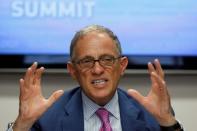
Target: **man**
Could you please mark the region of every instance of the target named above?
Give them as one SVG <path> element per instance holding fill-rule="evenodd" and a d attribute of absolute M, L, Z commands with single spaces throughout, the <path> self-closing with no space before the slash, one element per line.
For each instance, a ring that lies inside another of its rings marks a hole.
<path fill-rule="evenodd" d="M 96 25 L 85 27 L 85 28 L 76 33 L 71 43 L 70 50 L 70 55 L 71 59 L 67 64 L 67 68 L 72 77 L 79 82 L 79 87 L 73 89 L 65 93 L 61 90 L 54 92 L 47 100 L 42 96 L 40 83 L 42 74 L 45 71 L 43 67 L 37 69 L 37 63 L 34 63 L 27 71 L 24 78 L 20 80 L 20 97 L 19 114 L 12 127 L 14 131 L 26 131 L 30 130 L 35 131 L 112 131 L 157 131 L 161 130 L 170 131 L 180 131 L 182 130 L 179 124 L 174 117 L 171 107 L 170 98 L 164 78 L 164 73 L 158 60 L 155 60 L 154 63 L 148 63 L 148 69 L 152 84 L 149 94 L 145 97 L 143 96 L 135 90 L 131 89 L 126 92 L 118 88 L 119 81 L 122 75 L 123 75 L 128 63 L 127 57 L 122 56 L 121 46 L 116 35 L 108 29 L 104 27 Z"/>

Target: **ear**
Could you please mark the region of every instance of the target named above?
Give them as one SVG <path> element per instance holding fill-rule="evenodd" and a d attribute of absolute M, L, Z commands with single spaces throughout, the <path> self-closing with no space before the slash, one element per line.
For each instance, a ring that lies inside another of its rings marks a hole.
<path fill-rule="evenodd" d="M 121 70 L 119 71 L 121 71 L 121 75 L 124 75 L 124 73 L 127 67 L 128 63 L 128 58 L 124 56 L 124 57 L 121 58 L 120 65 Z"/>
<path fill-rule="evenodd" d="M 67 69 L 73 79 L 76 80 L 76 70 L 72 62 L 68 61 L 70 62 L 67 62 Z"/>

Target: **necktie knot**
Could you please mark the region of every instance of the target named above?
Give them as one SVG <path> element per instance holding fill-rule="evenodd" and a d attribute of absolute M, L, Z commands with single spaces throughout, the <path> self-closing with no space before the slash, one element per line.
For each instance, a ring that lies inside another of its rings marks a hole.
<path fill-rule="evenodd" d="M 98 116 L 102 123 L 102 125 L 100 131 L 112 131 L 110 124 L 109 117 L 109 111 L 108 111 L 104 108 L 99 108 L 96 112 L 97 116 Z"/>

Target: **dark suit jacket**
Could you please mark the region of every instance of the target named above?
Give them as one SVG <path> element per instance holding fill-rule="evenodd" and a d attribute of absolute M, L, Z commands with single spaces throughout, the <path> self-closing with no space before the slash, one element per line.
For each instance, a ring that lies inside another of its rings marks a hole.
<path fill-rule="evenodd" d="M 84 122 L 83 109 L 81 95 L 81 90 L 79 87 L 71 90 L 72 91 L 65 92 L 63 96 L 48 109 L 46 113 L 44 113 L 42 117 L 33 125 L 31 130 L 34 131 L 84 131 Z M 125 131 L 160 131 L 160 129 L 159 125 L 156 121 L 139 103 L 129 96 L 128 96 L 126 92 L 120 89 L 118 89 L 119 103 L 121 120 L 122 130 Z"/>

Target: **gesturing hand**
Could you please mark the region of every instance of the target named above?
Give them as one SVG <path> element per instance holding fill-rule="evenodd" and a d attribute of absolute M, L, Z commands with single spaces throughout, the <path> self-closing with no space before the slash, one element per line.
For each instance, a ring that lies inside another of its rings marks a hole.
<path fill-rule="evenodd" d="M 19 108 L 19 112 L 16 122 L 15 120 L 14 128 L 13 126 L 14 131 L 19 131 L 17 130 L 24 131 L 28 131 L 36 120 L 56 101 L 63 93 L 63 91 L 61 90 L 56 91 L 48 98 L 50 99 L 45 99 L 42 94 L 41 87 L 41 78 L 43 71 L 44 73 L 44 68 L 42 67 L 38 69 L 37 68 L 37 63 L 35 62 L 26 72 L 24 79 L 20 79 L 20 85 Z"/>
<path fill-rule="evenodd" d="M 169 93 L 167 89 L 166 83 L 164 79 L 164 73 L 161 66 L 159 61 L 156 59 L 154 62 L 154 66 L 152 63 L 148 63 L 148 69 L 150 76 L 152 85 L 150 90 L 147 96 L 143 96 L 137 91 L 133 89 L 129 89 L 128 92 L 128 94 L 135 98 L 138 102 L 144 106 L 156 119 L 159 123 L 160 125 L 165 126 L 173 125 L 176 121 L 172 113 L 171 106 L 170 97 Z"/>

